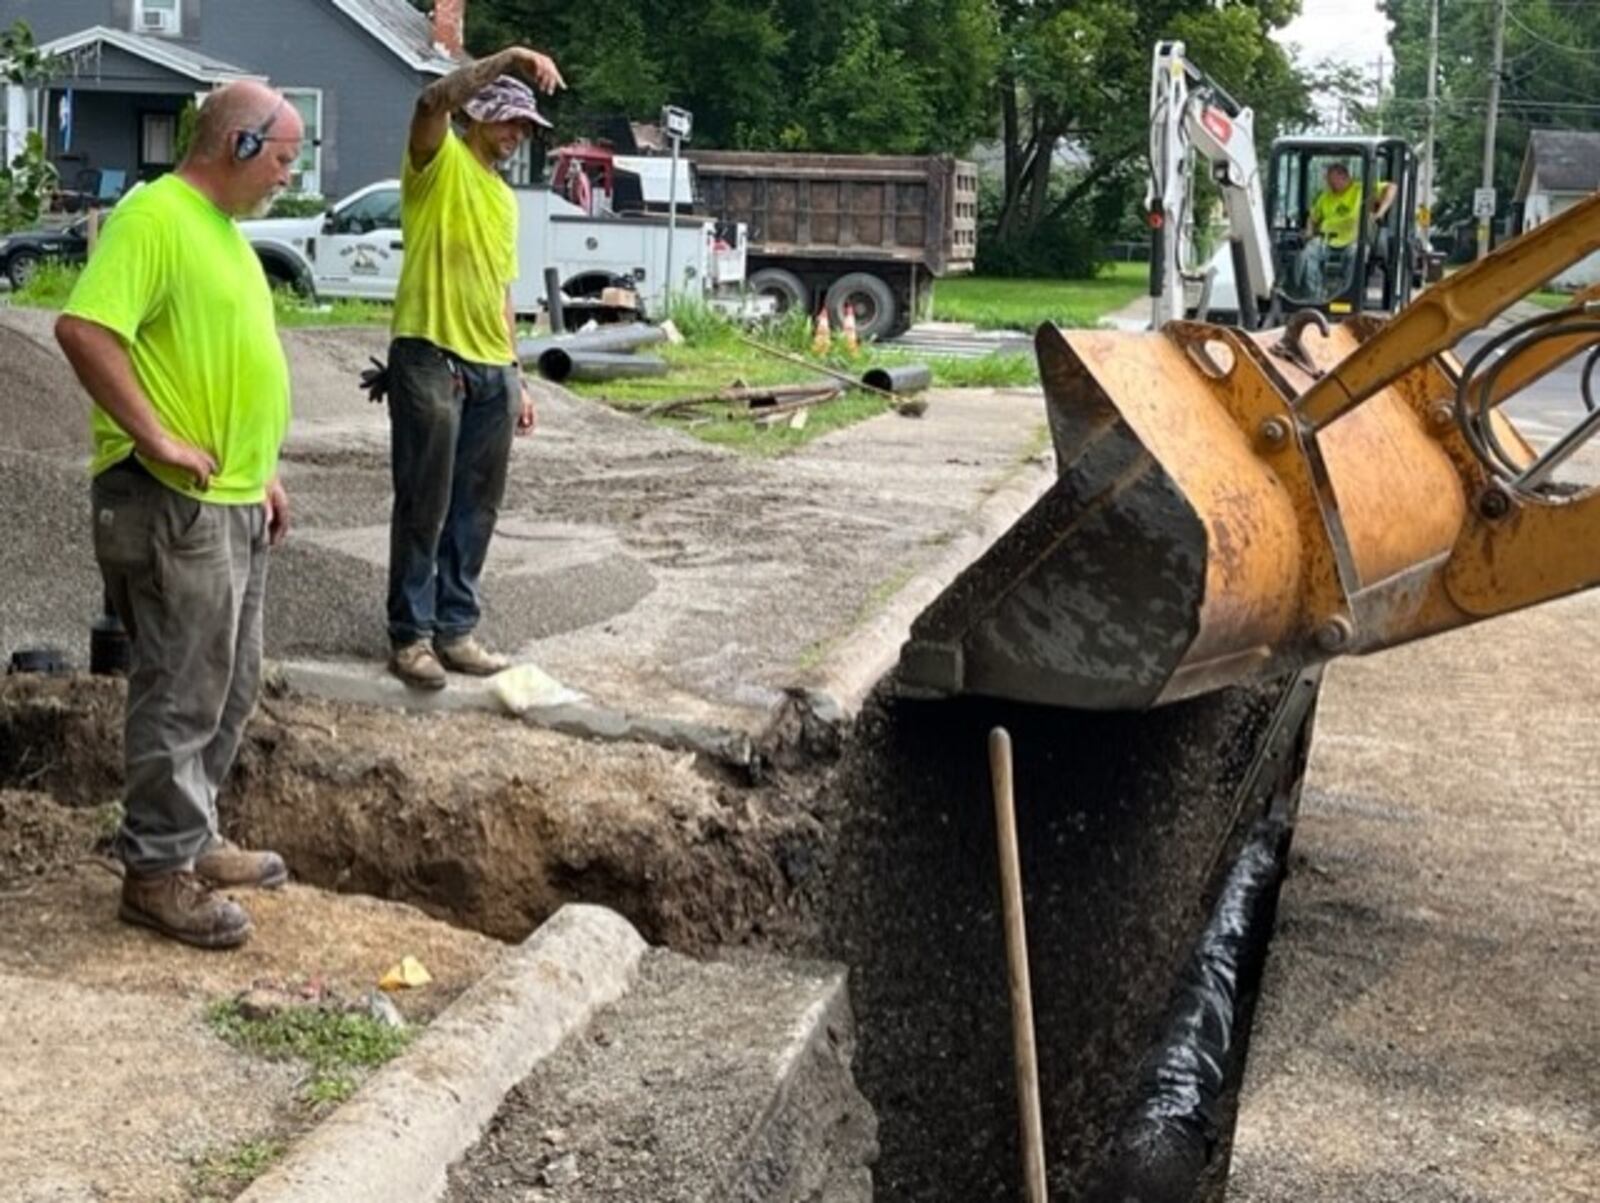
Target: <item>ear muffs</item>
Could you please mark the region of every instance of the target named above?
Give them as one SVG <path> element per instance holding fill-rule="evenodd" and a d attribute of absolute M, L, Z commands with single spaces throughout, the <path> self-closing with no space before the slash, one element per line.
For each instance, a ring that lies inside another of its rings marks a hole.
<path fill-rule="evenodd" d="M 287 104 L 287 100 L 280 100 L 278 104 L 267 118 L 255 129 L 239 131 L 234 150 L 234 159 L 238 162 L 247 162 L 258 157 L 264 149 L 271 129 Z"/>

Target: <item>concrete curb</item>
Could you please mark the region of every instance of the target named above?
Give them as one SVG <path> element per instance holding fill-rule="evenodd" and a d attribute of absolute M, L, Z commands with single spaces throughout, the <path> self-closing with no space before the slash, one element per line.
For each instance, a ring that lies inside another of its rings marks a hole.
<path fill-rule="evenodd" d="M 328 700 L 428 713 L 447 712 L 486 712 L 512 717 L 486 680 L 453 678 L 448 689 L 428 692 L 411 689 L 379 667 L 367 663 L 295 661 L 277 661 L 271 667 L 279 679 L 293 692 Z M 737 767 L 749 766 L 755 754 L 751 740 L 744 732 L 702 724 L 638 715 L 585 703 L 531 709 L 518 716 L 530 725 L 581 738 L 648 743 L 678 751 L 691 751 Z"/>
<path fill-rule="evenodd" d="M 878 683 L 895 665 L 915 619 L 1043 496 L 1055 479 L 1054 453 L 1047 450 L 1006 475 L 986 500 L 976 509 L 966 527 L 953 538 L 934 561 L 920 569 L 874 616 L 847 636 L 801 684 L 831 700 L 847 717 L 853 717 Z"/>
<path fill-rule="evenodd" d="M 567 1038 L 586 1027 L 595 1011 L 625 995 L 634 982 L 646 944 L 628 922 L 606 908 L 570 904 L 562 908 L 430 1025 L 412 1048 L 376 1074 L 356 1095 L 294 1147 L 287 1157 L 240 1196 L 240 1203 L 391 1203 L 442 1198 L 449 1167 L 478 1140 L 508 1091 Z"/>

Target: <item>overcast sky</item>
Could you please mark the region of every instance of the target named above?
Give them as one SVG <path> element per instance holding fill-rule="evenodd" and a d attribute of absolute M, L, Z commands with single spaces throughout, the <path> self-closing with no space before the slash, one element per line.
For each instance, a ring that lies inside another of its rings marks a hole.
<path fill-rule="evenodd" d="M 1386 54 L 1387 22 L 1378 9 L 1375 0 L 1303 0 L 1302 15 L 1285 29 L 1273 35 L 1281 42 L 1298 44 L 1301 61 L 1309 65 L 1326 57 L 1349 62 L 1370 71 L 1380 54 Z"/>

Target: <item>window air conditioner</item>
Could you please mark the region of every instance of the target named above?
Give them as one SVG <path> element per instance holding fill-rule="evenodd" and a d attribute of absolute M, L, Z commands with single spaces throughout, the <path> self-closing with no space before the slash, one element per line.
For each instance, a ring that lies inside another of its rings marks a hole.
<path fill-rule="evenodd" d="M 173 18 L 175 14 L 172 10 L 157 8 L 143 8 L 140 14 L 140 27 L 142 31 L 155 32 L 172 32 L 174 23 Z"/>

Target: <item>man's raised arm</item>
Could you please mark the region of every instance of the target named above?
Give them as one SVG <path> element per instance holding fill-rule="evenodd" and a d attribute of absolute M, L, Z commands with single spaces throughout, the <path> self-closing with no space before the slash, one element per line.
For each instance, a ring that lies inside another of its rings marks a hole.
<path fill-rule="evenodd" d="M 496 54 L 469 64 L 429 85 L 421 94 L 416 105 L 409 134 L 409 151 L 413 168 L 419 170 L 427 166 L 444 142 L 451 115 L 476 93 L 502 75 L 516 72 L 547 95 L 566 85 L 553 60 L 548 55 L 523 47 L 510 47 Z"/>

